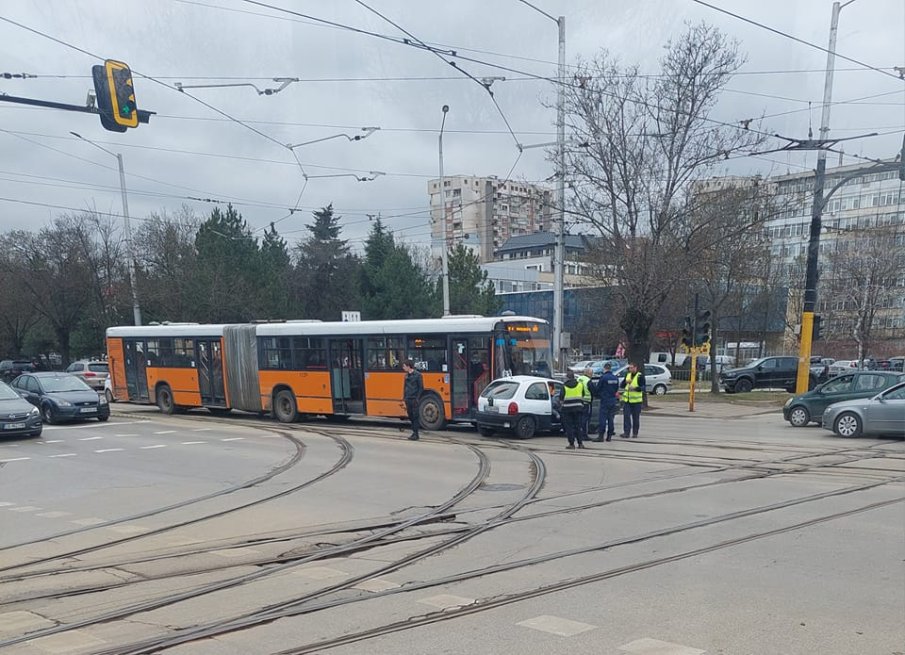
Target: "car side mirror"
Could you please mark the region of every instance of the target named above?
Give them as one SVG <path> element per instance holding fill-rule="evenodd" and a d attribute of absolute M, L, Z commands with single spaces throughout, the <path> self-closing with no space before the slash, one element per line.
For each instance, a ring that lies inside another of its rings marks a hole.
<path fill-rule="evenodd" d="M 763 370 L 763 366 L 762 365 L 758 365 L 756 369 L 756 370 L 761 371 Z"/>

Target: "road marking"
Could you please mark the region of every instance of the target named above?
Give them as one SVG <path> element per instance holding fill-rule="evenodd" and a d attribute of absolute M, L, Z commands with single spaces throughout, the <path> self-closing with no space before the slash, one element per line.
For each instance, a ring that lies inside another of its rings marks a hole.
<path fill-rule="evenodd" d="M 619 650 L 637 655 L 703 655 L 707 651 L 687 646 L 663 641 L 651 638 L 642 638 L 618 647 Z"/>
<path fill-rule="evenodd" d="M 239 547 L 235 548 L 211 551 L 212 554 L 227 558 L 240 557 L 245 555 L 260 554 L 260 551 L 250 548 Z"/>
<path fill-rule="evenodd" d="M 141 446 L 140 449 L 152 449 L 165 448 L 168 446 L 164 444 L 156 444 L 158 445 Z"/>
<path fill-rule="evenodd" d="M 0 463 L 4 463 L 29 460 L 32 458 L 30 457 L 20 457 L 18 458 L 17 458 L 0 459 Z"/>
<path fill-rule="evenodd" d="M 78 519 L 69 521 L 74 524 L 85 526 L 90 526 L 99 525 L 107 522 L 107 520 L 95 517 L 90 517 L 92 518 Z"/>
<path fill-rule="evenodd" d="M 8 507 L 13 506 L 17 503 L 5 502 L 0 502 L 0 507 Z"/>
<path fill-rule="evenodd" d="M 122 448 L 109 448 L 107 449 L 98 449 L 93 452 L 98 453 L 100 453 L 117 452 L 125 450 Z"/>
<path fill-rule="evenodd" d="M 385 579 L 377 578 L 362 581 L 362 582 L 353 586 L 352 588 L 377 593 L 401 587 L 400 585 Z"/>
<path fill-rule="evenodd" d="M 44 443 L 47 444 L 60 443 L 64 443 L 64 440 L 45 440 Z"/>
<path fill-rule="evenodd" d="M 273 439 L 282 438 L 282 436 L 278 435 L 257 435 L 261 438 L 269 439 Z"/>
<path fill-rule="evenodd" d="M 45 512 L 37 514 L 37 516 L 48 518 L 58 518 L 66 516 L 70 516 L 71 514 L 70 512 L 60 511 L 51 511 L 49 512 Z"/>
<path fill-rule="evenodd" d="M 175 433 L 177 431 L 173 430 L 166 430 L 164 431 L 156 431 L 154 434 L 162 435 Z"/>
<path fill-rule="evenodd" d="M 106 641 L 96 638 L 81 630 L 69 630 L 64 633 L 40 638 L 29 642 L 31 646 L 53 655 L 66 655 L 77 651 L 84 652 L 88 649 L 96 650 L 96 648 L 107 643 Z"/>
<path fill-rule="evenodd" d="M 304 577 L 315 580 L 323 580 L 341 577 L 346 577 L 350 574 L 340 570 L 327 567 L 309 567 L 293 572 L 293 575 Z"/>
<path fill-rule="evenodd" d="M 137 422 L 95 422 L 91 423 L 78 425 L 57 425 L 53 426 L 44 424 L 43 429 L 52 431 L 57 430 L 70 430 L 79 429 L 100 428 L 127 425 L 133 425 Z"/>
<path fill-rule="evenodd" d="M 194 432 L 199 432 L 210 431 L 211 429 L 212 428 L 208 428 L 204 427 L 206 428 L 198 428 L 191 430 Z"/>
<path fill-rule="evenodd" d="M 84 441 L 99 440 L 105 438 L 101 436 L 91 436 L 93 437 L 79 438 L 80 441 Z"/>
<path fill-rule="evenodd" d="M 186 442 L 181 442 L 181 445 L 192 445 L 205 444 L 208 442 L 204 441 L 188 441 Z"/>
<path fill-rule="evenodd" d="M 77 455 L 76 453 L 64 453 L 62 454 L 57 454 L 48 456 L 48 458 L 56 458 L 69 457 L 73 457 Z"/>
<path fill-rule="evenodd" d="M 107 527 L 108 530 L 124 534 L 138 534 L 146 532 L 150 529 L 148 528 L 130 524 L 124 525 L 116 525 Z"/>
<path fill-rule="evenodd" d="M 458 607 L 464 607 L 474 603 L 475 599 L 461 597 L 448 594 L 442 594 L 430 597 L 419 600 L 417 602 L 442 609 L 446 609 Z"/>
<path fill-rule="evenodd" d="M 20 506 L 18 507 L 9 508 L 9 511 L 18 512 L 30 512 L 37 511 L 42 509 L 41 507 L 31 506 Z"/>
<path fill-rule="evenodd" d="M 595 629 L 597 626 L 549 615 L 543 615 L 517 623 L 517 625 L 560 636 L 569 637 Z"/>
<path fill-rule="evenodd" d="M 118 433 L 113 436 L 118 437 L 137 437 L 138 435 L 139 434 L 129 433 Z"/>
<path fill-rule="evenodd" d="M 244 437 L 235 437 L 231 438 L 221 438 L 220 441 L 225 442 L 244 440 Z"/>

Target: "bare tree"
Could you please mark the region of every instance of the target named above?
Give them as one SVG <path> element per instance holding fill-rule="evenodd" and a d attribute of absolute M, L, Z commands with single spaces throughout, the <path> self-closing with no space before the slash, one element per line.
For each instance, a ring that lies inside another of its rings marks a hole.
<path fill-rule="evenodd" d="M 573 141 L 587 147 L 570 148 L 567 163 L 575 212 L 602 235 L 596 253 L 599 277 L 614 282 L 619 300 L 620 324 L 627 338 L 629 356 L 635 360 L 646 359 L 650 346 L 652 325 L 667 298 L 686 277 L 684 273 L 704 241 L 697 236 L 708 227 L 693 220 L 691 185 L 711 171 L 714 165 L 734 151 L 759 143 L 757 133 L 709 119 L 722 90 L 744 61 L 735 44 L 715 28 L 700 24 L 689 27 L 680 38 L 666 45 L 659 76 L 643 76 L 636 66 L 622 66 L 605 51 L 592 61 L 579 64 L 574 83 L 566 92 L 567 123 Z"/>
<path fill-rule="evenodd" d="M 900 225 L 882 225 L 874 228 L 868 227 L 835 240 L 835 249 L 829 257 L 829 269 L 825 275 L 828 279 L 824 284 L 835 301 L 843 305 L 843 310 L 839 315 L 849 317 L 851 335 L 857 344 L 859 364 L 871 352 L 878 315 L 886 308 L 894 308 L 901 294 L 897 284 L 905 275 L 905 229 Z"/>

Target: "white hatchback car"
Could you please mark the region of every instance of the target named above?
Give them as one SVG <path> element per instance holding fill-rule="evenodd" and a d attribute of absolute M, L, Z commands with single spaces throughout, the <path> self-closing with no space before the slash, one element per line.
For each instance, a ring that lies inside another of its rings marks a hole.
<path fill-rule="evenodd" d="M 645 378 L 646 386 L 646 391 L 655 395 L 663 395 L 667 393 L 672 386 L 672 378 L 671 373 L 667 367 L 659 364 L 645 364 L 643 373 Z M 629 366 L 625 366 L 615 371 L 615 374 L 620 380 L 625 377 Z"/>
<path fill-rule="evenodd" d="M 499 431 L 511 432 L 518 438 L 527 439 L 539 432 L 558 432 L 562 429 L 559 410 L 563 393 L 563 384 L 557 380 L 532 376 L 512 376 L 492 381 L 480 394 L 476 419 L 477 428 L 482 436 L 489 436 Z"/>

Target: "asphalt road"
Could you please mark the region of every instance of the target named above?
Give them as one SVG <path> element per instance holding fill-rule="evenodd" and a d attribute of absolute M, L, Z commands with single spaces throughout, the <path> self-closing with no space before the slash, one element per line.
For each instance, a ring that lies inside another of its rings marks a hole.
<path fill-rule="evenodd" d="M 643 419 L 641 438 L 592 445 L 585 451 L 566 451 L 563 437 L 543 436 L 527 441 L 481 438 L 467 429 L 428 434 L 416 444 L 394 423 L 313 421 L 286 427 L 268 420 L 193 415 L 170 417 L 118 406 L 110 422 L 46 427 L 42 439 L 0 440 L 0 652 L 29 654 L 146 653 L 251 655 L 277 653 L 588 653 L 651 655 L 810 653 L 901 655 L 905 650 L 905 441 L 872 439 L 842 440 L 819 428 L 791 429 L 776 413 L 720 418 L 650 414 Z"/>

